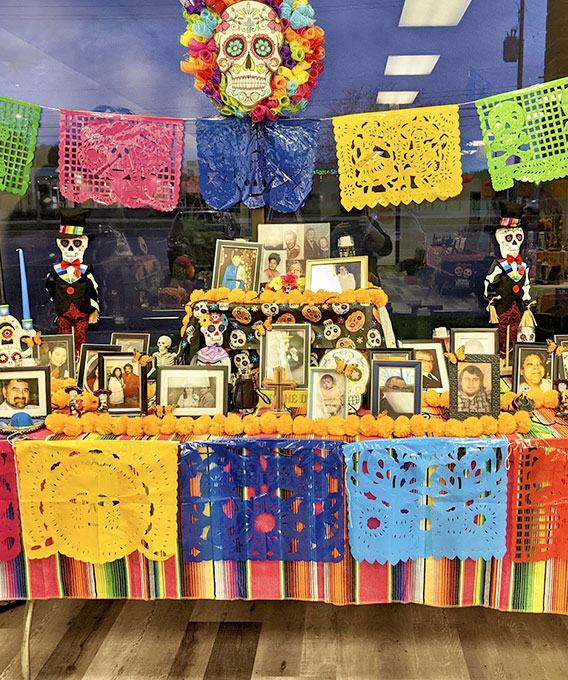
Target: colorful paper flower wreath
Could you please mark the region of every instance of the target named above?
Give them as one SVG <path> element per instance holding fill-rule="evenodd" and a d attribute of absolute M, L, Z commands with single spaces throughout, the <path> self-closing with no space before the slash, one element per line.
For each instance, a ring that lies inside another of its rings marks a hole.
<path fill-rule="evenodd" d="M 323 70 L 324 46 L 324 30 L 315 25 L 315 12 L 307 0 L 181 0 L 188 29 L 181 37 L 181 43 L 189 49 L 188 60 L 180 63 L 182 71 L 195 74 L 195 87 L 208 95 L 222 115 L 243 117 L 248 115 L 255 122 L 278 119 L 281 114 L 295 114 L 305 110 Z"/>

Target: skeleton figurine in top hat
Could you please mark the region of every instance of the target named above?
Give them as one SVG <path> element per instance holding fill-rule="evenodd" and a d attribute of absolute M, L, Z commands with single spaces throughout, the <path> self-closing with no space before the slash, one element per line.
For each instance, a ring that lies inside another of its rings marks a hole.
<path fill-rule="evenodd" d="M 86 340 L 88 325 L 97 322 L 99 313 L 98 288 L 91 265 L 83 264 L 83 257 L 88 245 L 88 237 L 84 233 L 85 213 L 63 215 L 59 233 L 55 236 L 63 259 L 53 265 L 47 277 L 46 288 L 55 307 L 60 334 L 75 333 L 75 349 L 78 353 L 81 346 Z"/>
<path fill-rule="evenodd" d="M 485 296 L 489 303 L 491 322 L 498 324 L 499 338 L 499 350 L 502 358 L 506 358 L 517 339 L 519 327 L 534 326 L 534 319 L 530 310 L 532 304 L 528 268 L 519 252 L 524 240 L 524 232 L 519 219 L 515 217 L 502 217 L 495 234 L 500 250 L 501 258 L 494 260 L 485 279 Z"/>

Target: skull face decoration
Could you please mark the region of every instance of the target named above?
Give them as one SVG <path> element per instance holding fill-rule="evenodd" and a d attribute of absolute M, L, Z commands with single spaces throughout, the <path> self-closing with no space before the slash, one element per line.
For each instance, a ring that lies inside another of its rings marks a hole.
<path fill-rule="evenodd" d="M 280 52 L 283 41 L 283 35 L 279 17 L 276 11 L 269 6 L 253 0 L 248 0 L 229 6 L 221 16 L 222 22 L 217 28 L 215 35 L 215 42 L 219 50 L 219 54 L 217 62 L 220 70 L 226 77 L 226 95 L 237 100 L 245 110 L 250 110 L 260 101 L 271 94 L 271 79 L 282 63 Z"/>
<path fill-rule="evenodd" d="M 370 348 L 377 348 L 381 346 L 382 342 L 381 332 L 375 328 L 370 328 L 367 334 L 367 346 Z"/>
<path fill-rule="evenodd" d="M 495 233 L 496 239 L 499 245 L 501 256 L 504 260 L 509 255 L 513 257 L 517 257 L 524 239 L 524 233 L 522 228 L 518 227 L 512 228 L 498 228 Z"/>
<path fill-rule="evenodd" d="M 215 312 L 209 314 L 205 314 L 200 317 L 201 332 L 205 337 L 205 342 L 208 347 L 222 346 L 223 342 L 223 335 L 227 328 L 228 321 L 226 315 Z"/>
<path fill-rule="evenodd" d="M 73 262 L 76 260 L 82 264 L 84 255 L 88 245 L 88 236 L 84 235 L 78 236 L 70 236 L 67 238 L 61 238 L 57 240 L 57 244 L 62 256 L 62 261 Z"/>
<path fill-rule="evenodd" d="M 234 350 L 241 349 L 245 346 L 247 338 L 245 332 L 239 329 L 231 331 L 229 340 L 230 348 Z"/>

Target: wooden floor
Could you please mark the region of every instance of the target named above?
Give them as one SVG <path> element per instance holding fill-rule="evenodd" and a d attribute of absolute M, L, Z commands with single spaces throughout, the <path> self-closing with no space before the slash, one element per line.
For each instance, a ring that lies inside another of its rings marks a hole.
<path fill-rule="evenodd" d="M 284 602 L 166 602 L 82 601 L 66 600 L 37 603 L 35 610 L 32 637 L 33 678 L 44 680 L 164 680 L 202 678 L 209 680 L 261 678 L 313 678 L 319 680 L 340 678 L 409 680 L 476 679 L 568 679 L 568 618 L 554 615 L 509 614 L 482 609 L 437 609 L 414 605 L 354 606 L 339 608 L 324 604 Z M 19 649 L 24 606 L 0 613 L 0 680 L 20 678 Z"/>

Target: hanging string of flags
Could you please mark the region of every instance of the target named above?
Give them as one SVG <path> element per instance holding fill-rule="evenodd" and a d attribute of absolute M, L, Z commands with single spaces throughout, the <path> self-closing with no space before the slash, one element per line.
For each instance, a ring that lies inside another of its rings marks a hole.
<path fill-rule="evenodd" d="M 342 205 L 347 209 L 447 199 L 460 194 L 462 174 L 460 144 L 459 105 L 448 105 L 333 117 Z M 184 119 L 61 110 L 60 115 L 60 185 L 63 196 L 78 203 L 89 199 L 107 205 L 118 201 L 128 207 L 149 207 L 168 212 L 177 206 L 183 151 Z M 302 119 L 254 123 L 248 119 L 201 119 L 196 127 L 202 195 L 213 208 L 227 208 L 242 200 L 250 207 L 269 205 L 281 211 L 293 212 L 303 205 L 311 190 L 319 121 Z M 568 77 L 475 101 L 486 151 L 489 172 L 495 191 L 512 187 L 515 181 L 541 182 L 568 175 Z M 28 189 L 42 107 L 0 96 L 0 190 L 23 196 Z"/>

